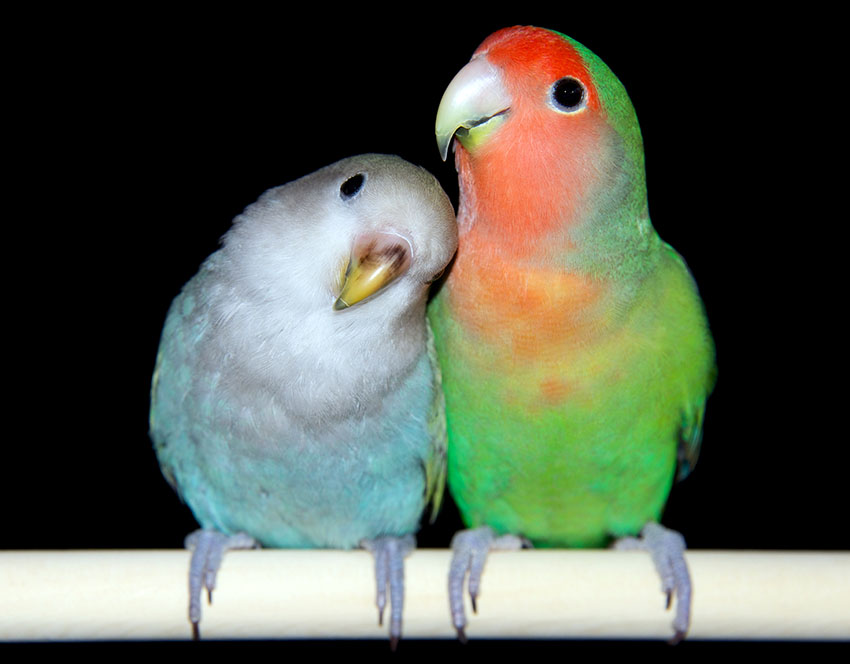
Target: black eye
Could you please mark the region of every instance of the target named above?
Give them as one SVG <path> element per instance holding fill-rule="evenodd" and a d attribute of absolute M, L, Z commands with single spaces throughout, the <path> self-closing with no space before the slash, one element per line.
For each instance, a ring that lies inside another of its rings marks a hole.
<path fill-rule="evenodd" d="M 343 199 L 349 199 L 355 196 L 361 189 L 365 179 L 363 174 L 357 174 L 343 182 L 340 188 L 340 192 Z"/>
<path fill-rule="evenodd" d="M 553 106 L 558 110 L 565 112 L 574 112 L 584 107 L 586 95 L 584 87 L 577 79 L 566 77 L 555 82 L 552 88 L 551 95 Z"/>

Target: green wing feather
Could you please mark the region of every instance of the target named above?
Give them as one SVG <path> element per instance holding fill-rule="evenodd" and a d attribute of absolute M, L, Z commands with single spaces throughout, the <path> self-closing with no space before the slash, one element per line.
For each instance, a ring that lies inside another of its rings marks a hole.
<path fill-rule="evenodd" d="M 438 360 L 434 337 L 430 323 L 426 318 L 427 342 L 427 351 L 430 363 L 434 373 L 434 381 L 435 391 L 428 424 L 433 443 L 431 454 L 426 465 L 426 502 L 432 505 L 430 522 L 434 523 L 442 502 L 446 483 L 447 465 L 447 431 L 445 409 L 445 401 L 442 384 L 442 374 Z"/>

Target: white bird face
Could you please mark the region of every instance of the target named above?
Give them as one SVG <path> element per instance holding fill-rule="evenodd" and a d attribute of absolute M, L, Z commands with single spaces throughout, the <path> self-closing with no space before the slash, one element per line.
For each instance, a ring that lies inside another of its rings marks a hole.
<path fill-rule="evenodd" d="M 342 160 L 302 178 L 267 192 L 239 218 L 226 239 L 227 247 L 238 244 L 244 267 L 258 287 L 268 289 L 270 298 L 281 298 L 309 309 L 332 307 L 339 312 L 353 305 L 377 299 L 389 290 L 397 294 L 377 306 L 402 308 L 427 291 L 427 287 L 445 268 L 457 248 L 457 229 L 452 205 L 434 177 L 424 170 L 392 155 L 363 155 Z"/>

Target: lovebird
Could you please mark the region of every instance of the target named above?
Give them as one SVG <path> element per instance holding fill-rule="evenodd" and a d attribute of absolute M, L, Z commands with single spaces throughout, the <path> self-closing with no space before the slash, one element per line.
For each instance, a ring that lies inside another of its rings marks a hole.
<path fill-rule="evenodd" d="M 381 623 L 389 583 L 391 644 L 400 639 L 403 596 L 403 557 L 415 547 L 414 534 L 428 502 L 438 509 L 445 484 L 446 432 L 439 369 L 425 312 L 430 283 L 439 277 L 456 250 L 457 232 L 453 206 L 433 175 L 395 156 L 368 154 L 342 160 L 264 194 L 235 218 L 218 251 L 210 255 L 172 303 L 165 322 L 152 383 L 150 433 L 162 472 L 202 526 L 186 539 L 191 550 L 189 615 L 194 637 L 198 639 L 202 586 L 211 595 L 222 557 L 227 549 L 252 547 L 368 549 L 374 555 L 379 615 Z"/>
<path fill-rule="evenodd" d="M 691 591 L 681 535 L 658 524 L 675 476 L 683 479 L 698 459 L 706 401 L 716 379 L 714 346 L 696 285 L 682 257 L 656 235 L 648 211 L 642 139 L 636 115 L 623 85 L 599 57 L 573 39 L 549 29 L 517 26 L 490 35 L 448 85 L 437 112 L 436 137 L 443 159 L 453 143 L 459 180 L 459 249 L 452 268 L 428 309 L 443 376 L 448 430 L 448 487 L 468 528 L 455 536 L 449 581 L 452 621 L 463 640 L 466 623 L 461 596 L 466 575 L 474 608 L 487 550 L 530 543 L 536 547 L 599 547 L 618 540 L 620 548 L 648 548 L 661 576 L 669 608 L 672 594 L 677 595 L 673 641 L 681 639 L 689 628 Z"/>

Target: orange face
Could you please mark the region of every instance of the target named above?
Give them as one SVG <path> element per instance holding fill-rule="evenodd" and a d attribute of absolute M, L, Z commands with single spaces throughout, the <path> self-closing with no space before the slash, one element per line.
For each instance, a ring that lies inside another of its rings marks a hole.
<path fill-rule="evenodd" d="M 484 238 L 494 233 L 493 241 L 510 245 L 520 254 L 525 249 L 539 251 L 542 236 L 554 232 L 562 234 L 556 243 L 563 247 L 563 234 L 581 213 L 600 178 L 596 165 L 599 153 L 605 149 L 609 128 L 600 110 L 599 97 L 580 55 L 571 44 L 559 35 L 538 28 L 509 28 L 493 34 L 480 46 L 473 57 L 484 57 L 501 72 L 505 88 L 511 100 L 505 121 L 486 141 L 472 152 L 458 147 L 457 165 L 465 191 L 474 193 L 477 232 Z M 565 109 L 557 103 L 556 89 L 561 81 L 577 82 L 582 96 L 579 104 Z"/>

